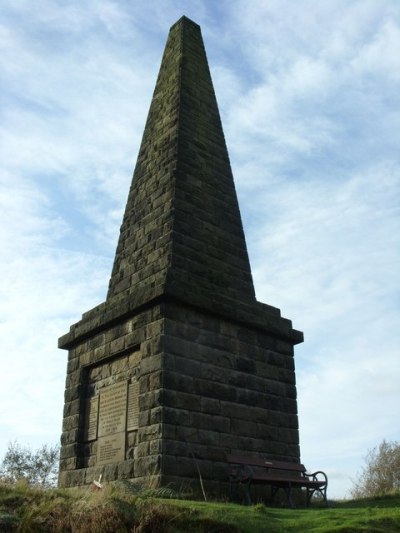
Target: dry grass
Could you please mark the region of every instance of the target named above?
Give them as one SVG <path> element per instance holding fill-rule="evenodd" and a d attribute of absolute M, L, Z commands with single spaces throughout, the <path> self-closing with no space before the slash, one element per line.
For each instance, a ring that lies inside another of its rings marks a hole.
<path fill-rule="evenodd" d="M 0 487 L 0 531 L 28 533 L 34 532 L 47 533 L 59 532 L 68 533 L 167 533 L 190 531 L 194 533 L 205 531 L 212 533 L 238 533 L 237 528 L 222 521 L 202 516 L 202 512 L 171 505 L 155 497 L 166 497 L 174 493 L 163 488 L 159 491 L 152 489 L 133 490 L 129 485 L 108 485 L 101 491 L 93 492 L 88 489 L 43 490 L 31 488 L 25 483 L 11 485 L 2 483 Z"/>
<path fill-rule="evenodd" d="M 336 533 L 392 533 L 400 531 L 400 497 L 398 493 L 384 498 L 335 502 L 328 508 L 315 505 L 309 509 L 270 508 L 262 504 L 249 507 L 227 503 L 190 501 L 179 499 L 164 499 L 176 495 L 167 489 L 145 489 L 126 483 L 106 486 L 102 491 L 93 492 L 88 489 L 41 490 L 31 488 L 25 484 L 8 485 L 0 482 L 0 532 L 43 533 L 57 532 L 68 533 L 138 533 L 259 533 L 267 531 L 271 533 L 305 532 Z"/>

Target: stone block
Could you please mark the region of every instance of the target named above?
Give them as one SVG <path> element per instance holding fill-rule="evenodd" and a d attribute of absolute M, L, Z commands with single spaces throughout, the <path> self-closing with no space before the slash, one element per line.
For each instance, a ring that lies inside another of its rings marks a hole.
<path fill-rule="evenodd" d="M 129 360 L 128 356 L 123 356 L 125 357 L 118 357 L 115 359 L 110 361 L 110 375 L 112 376 L 129 371 Z"/>
<path fill-rule="evenodd" d="M 231 429 L 231 422 L 230 418 L 226 417 L 218 416 L 212 416 L 212 422 L 211 427 L 215 430 L 219 432 L 223 432 L 228 433 Z"/>
<path fill-rule="evenodd" d="M 81 389 L 81 385 L 75 385 L 75 386 L 65 389 L 64 398 L 65 402 L 70 402 L 72 401 L 80 398 Z"/>
<path fill-rule="evenodd" d="M 80 401 L 81 400 L 78 399 L 71 401 L 65 403 L 64 406 L 64 418 L 79 414 L 80 410 Z"/>
<path fill-rule="evenodd" d="M 164 423 L 163 424 L 163 439 L 167 440 L 170 439 L 176 439 L 176 429 L 178 426 L 174 424 Z"/>
<path fill-rule="evenodd" d="M 161 457 L 160 455 L 146 455 L 148 456 L 138 458 L 135 464 L 135 475 L 138 477 L 145 477 L 149 478 L 153 476 L 157 475 L 161 473 L 160 469 Z"/>
<path fill-rule="evenodd" d="M 150 445 L 150 441 L 146 440 L 148 441 L 140 442 L 136 445 L 135 452 L 135 458 L 144 457 L 145 457 L 150 454 L 149 453 Z"/>
<path fill-rule="evenodd" d="M 66 388 L 70 388 L 80 384 L 81 382 L 81 371 L 82 370 L 78 369 L 74 371 L 73 371 L 68 374 L 67 373 L 66 382 Z"/>
<path fill-rule="evenodd" d="M 211 462 L 212 467 L 211 474 L 211 479 L 216 480 L 226 481 L 229 477 L 229 466 L 225 459 L 225 455 L 224 457 L 216 460 L 212 463 Z"/>
<path fill-rule="evenodd" d="M 233 450 L 238 449 L 238 437 L 229 433 L 226 434 L 222 433 L 220 435 L 219 444 L 221 448 L 221 449 L 225 451 L 225 453 L 231 452 Z"/>
<path fill-rule="evenodd" d="M 67 445 L 75 443 L 78 441 L 78 429 L 74 429 L 69 431 L 64 431 L 61 436 L 61 445 Z"/>
<path fill-rule="evenodd" d="M 190 425 L 190 411 L 183 409 L 178 409 L 170 407 L 164 407 L 164 422 L 169 424 L 182 425 L 186 425 L 186 426 Z"/>
<path fill-rule="evenodd" d="M 220 400 L 206 397 L 201 397 L 200 400 L 200 407 L 202 412 L 208 414 L 212 414 L 219 415 L 221 412 L 221 405 Z"/>
<path fill-rule="evenodd" d="M 162 384 L 165 389 L 171 389 L 188 393 L 192 393 L 194 389 L 194 380 L 196 378 L 181 374 L 179 371 L 167 371 L 167 370 L 163 372 L 163 377 Z"/>
<path fill-rule="evenodd" d="M 118 337 L 120 338 L 114 340 L 110 342 L 110 354 L 112 355 L 120 352 L 124 350 L 125 346 L 125 337 Z"/>
<path fill-rule="evenodd" d="M 236 370 L 231 370 L 227 371 L 225 368 L 226 382 L 226 383 L 234 387 L 245 387 L 246 385 L 246 378 L 247 376 L 241 372 L 235 371 Z"/>
<path fill-rule="evenodd" d="M 232 371 L 227 371 L 227 369 L 222 367 L 217 366 L 203 363 L 201 366 L 201 371 L 197 375 L 203 379 L 211 381 L 215 381 L 219 383 L 226 384 L 231 383 L 231 377 Z"/>
<path fill-rule="evenodd" d="M 143 340 L 141 343 L 141 349 L 143 361 L 147 357 L 153 356 L 161 353 L 164 351 L 165 337 L 164 335 L 159 335 L 159 336 L 151 338 L 147 340 Z"/>
<path fill-rule="evenodd" d="M 106 340 L 105 339 L 105 335 L 106 334 L 102 333 L 98 335 L 97 335 L 89 340 L 89 348 L 92 350 L 94 350 L 99 347 L 105 344 Z"/>
<path fill-rule="evenodd" d="M 128 348 L 133 347 L 131 348 L 138 346 L 142 342 L 145 335 L 145 333 L 141 331 L 135 330 L 125 336 L 125 347 Z"/>
<path fill-rule="evenodd" d="M 184 426 L 175 426 L 175 432 L 174 436 L 175 440 L 180 440 L 187 443 L 199 442 L 198 429 Z"/>
<path fill-rule="evenodd" d="M 81 486 L 85 484 L 85 471 L 84 469 L 80 469 L 78 470 L 73 470 L 65 471 L 65 473 L 64 482 L 66 487 L 70 487 Z"/>
<path fill-rule="evenodd" d="M 150 409 L 146 409 L 139 412 L 138 423 L 139 423 L 139 427 L 143 427 L 149 425 L 150 421 L 150 414 L 151 410 Z"/>
<path fill-rule="evenodd" d="M 177 473 L 177 459 L 175 455 L 170 455 L 166 452 L 163 456 L 162 461 L 162 474 L 165 475 L 176 475 Z"/>
<path fill-rule="evenodd" d="M 208 429 L 212 430 L 214 429 L 212 423 L 212 417 L 209 415 L 198 412 L 191 412 L 190 415 L 190 426 L 195 428 L 204 429 Z"/>
<path fill-rule="evenodd" d="M 290 370 L 285 369 L 281 368 L 278 373 L 278 380 L 281 382 L 293 385 L 295 385 L 295 373 Z"/>
<path fill-rule="evenodd" d="M 149 441 L 149 453 L 150 455 L 154 455 L 161 454 L 163 450 L 163 440 L 161 439 L 155 439 L 157 440 L 153 440 Z"/>
<path fill-rule="evenodd" d="M 257 405 L 262 405 L 261 402 L 262 398 L 265 396 L 258 392 L 243 388 L 236 388 L 236 399 L 239 404 L 252 406 Z"/>
<path fill-rule="evenodd" d="M 163 391 L 162 389 L 150 391 L 148 392 L 142 391 L 142 382 L 140 382 L 140 386 L 139 407 L 141 413 L 145 410 L 149 410 L 156 407 L 167 403 L 163 397 L 166 391 Z"/>
<path fill-rule="evenodd" d="M 204 396 L 216 399 L 223 401 L 235 401 L 237 397 L 237 389 L 234 387 L 218 383 L 219 382 L 210 382 L 206 380 L 200 379 L 195 380 L 195 391 L 196 395 L 200 396 Z"/>
<path fill-rule="evenodd" d="M 141 375 L 146 375 L 146 374 L 155 372 L 160 371 L 162 367 L 161 364 L 162 357 L 160 353 L 156 355 L 150 356 L 143 359 L 142 358 L 141 365 Z"/>
<path fill-rule="evenodd" d="M 202 444 L 204 444 L 208 446 L 219 446 L 220 442 L 219 438 L 221 434 L 216 431 L 208 430 L 203 430 L 199 429 L 198 432 L 198 442 Z"/>
<path fill-rule="evenodd" d="M 84 353 L 80 355 L 79 362 L 80 366 L 85 367 L 83 366 L 87 366 L 93 363 L 95 360 L 94 350 L 87 349 Z"/>
<path fill-rule="evenodd" d="M 163 453 L 172 456 L 190 456 L 194 445 L 188 445 L 186 442 L 168 439 L 163 439 Z"/>
<path fill-rule="evenodd" d="M 79 368 L 79 357 L 74 357 L 69 360 L 67 364 L 67 374 L 69 374 L 75 371 Z"/>
<path fill-rule="evenodd" d="M 190 411 L 195 411 L 200 409 L 200 405 L 196 394 L 190 394 L 181 392 L 177 393 L 176 391 L 172 390 L 163 390 L 163 404 L 167 407 L 172 407 L 178 409 L 182 409 Z"/>
<path fill-rule="evenodd" d="M 87 466 L 90 467 L 95 467 L 97 463 L 97 459 L 95 455 L 94 455 L 87 457 Z"/>
<path fill-rule="evenodd" d="M 176 471 L 173 473 L 176 475 L 185 477 L 194 478 L 198 475 L 197 471 L 196 462 L 194 458 L 188 457 L 176 457 Z"/>
<path fill-rule="evenodd" d="M 126 479 L 133 478 L 135 475 L 134 462 L 133 460 L 129 460 L 118 463 L 118 478 L 122 479 Z"/>
<path fill-rule="evenodd" d="M 116 479 L 118 479 L 118 465 L 121 463 L 115 463 L 111 464 L 107 464 L 103 466 L 103 474 L 102 481 L 112 481 Z"/>
<path fill-rule="evenodd" d="M 241 405 L 234 402 L 220 401 L 221 409 L 221 415 L 230 418 L 239 418 L 245 420 L 251 419 L 255 419 L 258 412 L 264 413 L 264 410 L 256 408 L 252 408 L 247 405 Z"/>
<path fill-rule="evenodd" d="M 145 329 L 146 333 L 146 338 L 148 339 L 155 336 L 160 335 L 165 332 L 164 331 L 165 325 L 165 319 L 161 319 L 146 325 Z"/>
<path fill-rule="evenodd" d="M 277 438 L 277 428 L 266 424 L 261 423 L 257 423 L 257 427 L 254 436 L 258 438 L 268 440 L 268 441 L 273 440 Z"/>
<path fill-rule="evenodd" d="M 294 354 L 293 345 L 290 343 L 286 341 L 280 339 L 276 339 L 276 350 L 279 352 L 289 356 L 293 356 Z"/>
<path fill-rule="evenodd" d="M 138 433 L 138 441 L 139 443 L 163 437 L 162 436 L 162 427 L 160 423 L 156 423 L 156 424 L 151 425 L 143 427 L 144 428 L 139 428 Z"/>
<path fill-rule="evenodd" d="M 262 453 L 265 449 L 266 446 L 271 446 L 271 443 L 266 443 L 262 440 L 249 437 L 239 436 L 238 435 L 237 442 L 239 450 L 249 452 L 253 452 Z"/>
<path fill-rule="evenodd" d="M 60 460 L 60 471 L 67 470 L 73 470 L 77 468 L 77 458 L 75 457 L 68 457 L 70 458 Z"/>
<path fill-rule="evenodd" d="M 185 357 L 189 353 L 195 350 L 195 344 L 184 339 L 181 339 L 177 337 L 173 337 L 169 335 L 164 335 L 164 343 L 163 347 L 166 353 L 170 353 L 176 355 Z"/>
<path fill-rule="evenodd" d="M 163 411 L 163 407 L 159 406 L 154 408 L 150 410 L 149 424 L 152 425 L 160 423 L 164 420 L 162 420 Z"/>
<path fill-rule="evenodd" d="M 87 486 L 88 485 L 92 484 L 94 480 L 98 481 L 99 477 L 103 474 L 103 468 L 101 467 L 90 467 L 85 469 L 84 474 L 84 482 Z"/>
<path fill-rule="evenodd" d="M 251 437 L 256 435 L 257 431 L 257 423 L 248 420 L 238 419 L 231 419 L 231 430 L 232 434 L 239 436 L 249 436 Z"/>
<path fill-rule="evenodd" d="M 63 419 L 63 423 L 62 430 L 65 431 L 69 431 L 74 429 L 78 429 L 79 425 L 79 420 L 80 414 L 76 414 L 71 416 L 65 417 Z"/>

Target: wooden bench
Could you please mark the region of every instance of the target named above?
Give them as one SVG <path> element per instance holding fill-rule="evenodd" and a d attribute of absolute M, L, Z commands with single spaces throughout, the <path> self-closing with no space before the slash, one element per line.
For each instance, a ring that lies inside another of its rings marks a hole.
<path fill-rule="evenodd" d="M 292 492 L 293 488 L 306 488 L 306 504 L 309 505 L 315 492 L 321 496 L 327 505 L 327 492 L 328 480 L 326 475 L 323 471 L 318 471 L 311 474 L 307 473 L 304 465 L 298 463 L 290 462 L 275 461 L 261 458 L 256 458 L 234 454 L 229 454 L 225 457 L 230 465 L 230 483 L 238 483 L 244 485 L 247 503 L 251 505 L 250 486 L 260 484 L 271 485 L 272 501 L 280 488 L 286 492 L 288 502 L 290 507 L 293 507 Z"/>

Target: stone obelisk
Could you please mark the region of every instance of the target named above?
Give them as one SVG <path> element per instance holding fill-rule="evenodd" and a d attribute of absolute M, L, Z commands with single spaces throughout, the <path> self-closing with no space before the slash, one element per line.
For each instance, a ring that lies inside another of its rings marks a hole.
<path fill-rule="evenodd" d="M 225 454 L 235 452 L 260 455 L 275 459 L 300 461 L 293 345 L 303 341 L 302 333 L 293 329 L 290 321 L 281 317 L 280 310 L 256 300 L 236 192 L 215 95 L 199 26 L 183 16 L 171 27 L 150 108 L 126 206 L 106 301 L 83 315 L 58 342 L 60 348 L 69 350 L 65 397 L 59 484 L 64 487 L 89 484 L 101 474 L 103 480 L 131 479 L 161 485 L 198 484 L 199 470 L 206 486 L 216 492 L 223 491 L 227 481 Z"/>

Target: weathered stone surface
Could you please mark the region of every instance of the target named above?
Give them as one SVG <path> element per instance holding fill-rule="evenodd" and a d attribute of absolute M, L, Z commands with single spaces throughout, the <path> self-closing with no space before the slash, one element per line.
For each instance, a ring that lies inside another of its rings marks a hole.
<path fill-rule="evenodd" d="M 63 431 L 69 431 L 74 429 L 78 429 L 79 423 L 79 414 L 75 414 L 77 415 L 74 415 L 63 418 Z"/>
<path fill-rule="evenodd" d="M 135 466 L 135 475 L 138 477 L 146 477 L 149 479 L 153 476 L 159 474 L 160 472 L 161 457 L 158 453 L 157 455 L 147 455 L 137 460 Z"/>
<path fill-rule="evenodd" d="M 130 461 L 124 461 L 120 463 L 118 463 L 118 478 L 123 479 L 127 479 L 132 478 L 135 476 L 134 467 L 134 461 L 132 460 Z"/>

